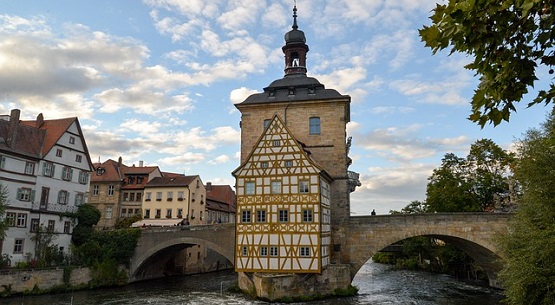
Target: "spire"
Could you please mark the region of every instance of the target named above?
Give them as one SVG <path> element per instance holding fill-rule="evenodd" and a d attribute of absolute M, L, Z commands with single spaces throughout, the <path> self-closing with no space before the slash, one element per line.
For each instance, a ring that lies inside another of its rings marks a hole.
<path fill-rule="evenodd" d="M 306 39 L 303 31 L 298 30 L 296 1 L 293 10 L 293 21 L 292 30 L 285 34 L 285 44 L 282 48 L 285 55 L 285 75 L 306 75 L 306 54 L 309 49 L 306 43 Z"/>
<path fill-rule="evenodd" d="M 296 2 L 295 0 L 295 5 L 293 9 L 293 19 L 294 17 L 293 27 L 292 25 L 293 30 L 297 30 L 298 29 L 297 20 L 297 13 Z"/>

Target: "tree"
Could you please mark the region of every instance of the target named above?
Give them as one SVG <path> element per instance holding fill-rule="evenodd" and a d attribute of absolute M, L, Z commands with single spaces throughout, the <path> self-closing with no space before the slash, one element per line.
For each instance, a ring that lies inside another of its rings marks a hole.
<path fill-rule="evenodd" d="M 522 188 L 522 195 L 519 199 L 519 205 L 509 229 L 509 234 L 500 238 L 500 245 L 503 255 L 503 268 L 500 275 L 509 304 L 513 305 L 530 304 L 552 304 L 555 299 L 555 155 L 555 111 L 553 111 L 540 130 L 534 129 L 527 132 L 524 138 L 517 147 L 518 161 L 515 167 L 515 176 Z"/>
<path fill-rule="evenodd" d="M 5 220 L 5 215 L 7 203 L 8 193 L 8 191 L 6 187 L 0 183 L 0 240 L 1 240 L 5 237 L 5 233 L 8 227 L 8 225 Z"/>
<path fill-rule="evenodd" d="M 507 196 L 509 191 L 508 179 L 511 174 L 510 166 L 513 161 L 513 156 L 501 148 L 490 139 L 480 139 L 471 145 L 469 155 L 465 158 L 461 158 L 452 153 L 445 154 L 440 167 L 435 169 L 429 179 L 426 194 L 426 203 L 428 212 L 468 212 L 485 211 L 493 209 L 495 204 L 495 198 Z"/>
<path fill-rule="evenodd" d="M 78 222 L 73 231 L 72 236 L 72 243 L 77 246 L 79 246 L 85 242 L 92 234 L 94 230 L 93 226 L 97 224 L 100 219 L 101 215 L 100 211 L 94 206 L 90 204 L 85 204 L 80 206 L 79 206 L 76 217 Z"/>
<path fill-rule="evenodd" d="M 555 31 L 553 27 L 555 16 L 551 10 L 553 5 L 551 1 L 545 0 L 450 0 L 447 4 L 437 4 L 431 17 L 432 24 L 419 30 L 420 35 L 426 46 L 431 48 L 434 54 L 439 50 L 451 47 L 451 54 L 455 52 L 466 53 L 475 59 L 465 67 L 480 75 L 480 82 L 471 101 L 472 111 L 469 119 L 483 127 L 487 123 L 499 124 L 502 120 L 509 121 L 510 113 L 516 111 L 515 103 L 520 102 L 528 91 L 536 82 L 538 65 L 543 66 L 552 74 L 555 63 Z M 528 103 L 528 107 L 541 103 L 550 104 L 555 94 L 555 87 L 552 81 L 548 87 L 540 90 L 535 98 Z"/>

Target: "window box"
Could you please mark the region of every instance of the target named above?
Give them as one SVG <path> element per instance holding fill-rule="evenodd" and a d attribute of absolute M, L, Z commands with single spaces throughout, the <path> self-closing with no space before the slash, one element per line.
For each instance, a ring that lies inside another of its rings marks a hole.
<path fill-rule="evenodd" d="M 147 202 L 152 200 L 150 199 L 145 199 L 146 202 L 147 200 Z"/>
<path fill-rule="evenodd" d="M 172 201 L 174 199 L 172 198 L 167 198 L 167 201 Z"/>
<path fill-rule="evenodd" d="M 183 201 L 185 199 L 181 198 L 176 199 L 179 201 Z"/>

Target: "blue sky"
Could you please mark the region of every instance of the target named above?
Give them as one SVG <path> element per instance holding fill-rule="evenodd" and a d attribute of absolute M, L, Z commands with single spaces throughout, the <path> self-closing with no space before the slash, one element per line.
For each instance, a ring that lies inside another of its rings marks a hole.
<path fill-rule="evenodd" d="M 77 116 L 80 120 L 93 162 L 122 157 L 125 164 L 157 165 L 164 171 L 200 175 L 204 182 L 235 185 L 230 173 L 239 166 L 240 134 L 240 115 L 234 105 L 283 76 L 283 35 L 291 29 L 293 0 L 188 0 L 48 1 L 0 1 L 0 113 L 7 114 L 13 108 L 21 108 L 23 119 L 33 119 L 41 112 L 46 119 Z M 354 215 L 369 214 L 373 208 L 380 214 L 400 209 L 414 200 L 424 200 L 427 179 L 447 152 L 466 157 L 470 145 L 478 139 L 489 138 L 507 150 L 527 130 L 544 121 L 548 109 L 540 105 L 527 110 L 523 102 L 507 124 L 482 129 L 466 119 L 470 113 L 470 99 L 477 83 L 473 73 L 462 68 L 472 60 L 464 55 L 443 52 L 433 55 L 420 40 L 418 29 L 428 24 L 434 2 L 427 0 L 298 0 L 297 4 L 299 29 L 304 31 L 310 48 L 307 60 L 308 75 L 352 98 L 348 135 L 353 137 L 350 155 L 354 162 L 349 169 L 360 173 L 362 185 L 351 197 L 351 210 Z M 540 70 L 540 79 L 548 73 Z"/>

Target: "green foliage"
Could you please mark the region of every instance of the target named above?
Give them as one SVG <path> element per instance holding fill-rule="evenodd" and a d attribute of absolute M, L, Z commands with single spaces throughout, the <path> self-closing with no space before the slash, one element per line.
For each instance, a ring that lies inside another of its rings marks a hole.
<path fill-rule="evenodd" d="M 425 213 L 429 212 L 429 207 L 425 202 L 414 200 L 408 205 L 404 207 L 401 211 L 396 211 L 392 210 L 391 209 L 390 214 L 414 214 Z"/>
<path fill-rule="evenodd" d="M 93 231 L 86 241 L 80 245 L 75 247 L 75 253 L 78 257 L 79 261 L 87 266 L 93 266 L 100 263 L 112 260 L 119 264 L 128 265 L 130 260 L 134 253 L 138 240 L 140 237 L 140 229 L 119 229 L 121 230 L 103 231 Z"/>
<path fill-rule="evenodd" d="M 122 229 L 131 227 L 132 224 L 143 219 L 141 214 L 136 214 L 131 217 L 119 218 L 115 225 L 116 230 L 117 229 Z"/>
<path fill-rule="evenodd" d="M 6 253 L 5 253 L 0 256 L 0 269 L 4 269 L 10 267 L 11 265 L 11 256 Z"/>
<path fill-rule="evenodd" d="M 118 262 L 114 259 L 110 259 L 97 263 L 93 266 L 91 276 L 92 278 L 90 283 L 91 287 L 115 286 L 119 286 L 127 284 L 127 275 L 125 270 L 120 270 L 118 267 Z"/>
<path fill-rule="evenodd" d="M 511 112 L 516 111 L 515 103 L 521 101 L 524 95 L 528 93 L 528 88 L 534 86 L 537 79 L 536 72 L 539 64 L 553 72 L 552 68 L 555 63 L 555 55 L 553 51 L 555 36 L 553 25 L 555 18 L 552 5 L 547 0 L 449 0 L 447 4 L 437 4 L 431 17 L 432 22 L 431 26 L 424 26 L 419 32 L 422 39 L 434 52 L 451 47 L 451 53 L 458 52 L 468 54 L 474 60 L 465 67 L 474 71 L 480 76 L 480 82 L 472 99 L 472 113 L 468 118 L 483 127 L 487 123 L 498 124 L 502 121 L 509 121 Z M 528 107 L 540 103 L 550 104 L 555 94 L 555 87 L 552 82 L 548 87 L 541 90 L 533 101 L 528 103 Z"/>
<path fill-rule="evenodd" d="M 4 238 L 5 237 L 5 233 L 8 227 L 7 223 L 5 221 L 5 214 L 7 203 L 8 191 L 6 187 L 0 183 L 0 240 Z"/>
<path fill-rule="evenodd" d="M 74 227 L 72 235 L 72 243 L 78 247 L 87 241 L 94 231 L 93 226 L 97 224 L 100 219 L 101 215 L 100 211 L 94 206 L 89 204 L 86 204 L 79 206 L 76 216 L 78 222 L 76 226 Z"/>
<path fill-rule="evenodd" d="M 94 206 L 90 204 L 85 204 L 80 206 L 79 206 L 77 214 L 78 225 L 84 226 L 91 227 L 97 224 L 101 217 L 101 212 Z"/>
<path fill-rule="evenodd" d="M 48 231 L 43 225 L 38 227 L 36 232 L 31 236 L 31 240 L 35 242 L 35 259 L 33 262 L 34 267 L 46 267 L 55 266 L 63 264 L 65 258 L 63 252 L 59 251 L 57 244 L 54 244 L 54 240 L 56 239 L 55 232 Z"/>
<path fill-rule="evenodd" d="M 503 269 L 500 275 L 509 304 L 513 305 L 530 304 L 552 304 L 555 299 L 555 136 L 555 113 L 553 111 L 540 130 L 531 130 L 527 132 L 524 139 L 517 146 L 518 160 L 515 169 L 515 175 L 522 186 L 523 194 L 519 203 L 519 207 L 510 226 L 508 234 L 500 238 L 500 245 L 503 255 Z"/>
<path fill-rule="evenodd" d="M 468 212 L 485 211 L 493 208 L 495 204 L 495 196 L 508 196 L 509 189 L 508 178 L 511 174 L 511 165 L 514 160 L 513 155 L 505 151 L 489 139 L 481 139 L 472 144 L 468 155 L 466 159 L 458 157 L 451 153 L 446 154 L 442 161 L 442 165 L 433 171 L 427 186 L 426 198 L 427 212 Z"/>

